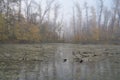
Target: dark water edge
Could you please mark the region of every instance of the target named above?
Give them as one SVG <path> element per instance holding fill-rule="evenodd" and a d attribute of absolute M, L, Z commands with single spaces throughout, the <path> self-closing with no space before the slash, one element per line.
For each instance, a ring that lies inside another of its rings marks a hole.
<path fill-rule="evenodd" d="M 82 41 L 58 41 L 60 40 L 56 41 L 41 41 L 35 42 L 37 41 L 32 41 L 18 40 L 3 40 L 5 41 L 0 41 L 0 44 L 47 44 L 52 43 L 50 44 L 54 43 L 58 43 L 62 44 L 60 43 L 67 44 L 79 44 L 86 45 L 90 44 L 93 45 L 91 44 L 96 45 L 105 45 L 103 44 L 112 45 L 120 45 L 120 40 L 97 40 L 93 41 L 95 40 L 91 41 L 84 41 L 86 40 Z"/>
<path fill-rule="evenodd" d="M 1 44 L 0 47 L 0 80 L 119 80 L 120 78 L 119 73 L 120 75 L 120 46 L 114 45 L 90 45 L 70 44 L 59 44 L 55 43 L 53 44 L 49 43 L 51 44 L 21 44 L 23 45 L 17 44 Z M 81 63 L 80 60 L 83 60 Z"/>

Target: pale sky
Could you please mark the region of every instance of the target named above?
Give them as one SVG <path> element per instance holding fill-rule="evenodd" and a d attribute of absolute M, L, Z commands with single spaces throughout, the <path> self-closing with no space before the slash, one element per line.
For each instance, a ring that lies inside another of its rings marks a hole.
<path fill-rule="evenodd" d="M 96 8 L 97 4 L 97 1 L 99 0 L 59 0 L 59 1 L 62 5 L 64 10 L 62 11 L 66 11 L 65 12 L 68 16 L 72 10 L 72 8 L 76 1 L 79 2 L 81 7 L 83 7 L 85 1 L 86 2 L 87 2 L 89 6 L 95 6 Z M 110 6 L 111 1 L 110 3 L 110 1 L 112 0 L 102 0 L 104 1 L 104 5 L 109 6 Z"/>
<path fill-rule="evenodd" d="M 71 17 L 72 11 L 72 7 L 74 6 L 75 2 L 79 2 L 81 7 L 85 6 L 84 5 L 84 2 L 87 2 L 89 7 L 94 6 L 96 8 L 98 6 L 98 2 L 97 1 L 99 0 L 59 0 L 60 3 L 62 7 L 61 11 L 62 11 L 67 19 L 69 19 Z M 111 0 L 102 0 L 104 1 L 104 5 L 110 7 L 111 5 Z M 83 8 L 82 7 L 82 9 L 83 9 Z"/>
<path fill-rule="evenodd" d="M 87 2 L 89 7 L 94 6 L 96 8 L 98 5 L 98 0 L 54 0 L 57 2 L 62 5 L 61 6 L 61 7 L 59 15 L 60 14 L 64 14 L 65 19 L 64 17 L 64 20 L 66 21 L 68 20 L 65 20 L 66 19 L 71 19 L 69 18 L 73 15 L 71 15 L 72 13 L 72 9 L 75 3 L 78 2 L 79 2 L 82 9 L 83 9 L 84 3 L 85 2 Z M 104 5 L 107 6 L 112 6 L 110 4 L 111 2 L 110 1 L 112 0 L 102 0 L 104 1 Z M 36 0 L 35 1 L 39 2 L 42 0 Z M 43 0 L 41 1 L 45 1 L 47 0 Z M 44 3 L 42 3 L 43 5 L 44 7 Z M 52 16 L 55 14 L 50 15 Z"/>

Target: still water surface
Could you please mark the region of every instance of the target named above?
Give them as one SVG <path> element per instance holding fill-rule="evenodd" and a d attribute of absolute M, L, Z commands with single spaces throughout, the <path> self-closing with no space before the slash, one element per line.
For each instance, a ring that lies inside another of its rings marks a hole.
<path fill-rule="evenodd" d="M 54 50 L 51 55 L 45 55 L 46 58 L 43 58 L 43 60 L 20 60 L 22 61 L 16 60 L 1 60 L 0 63 L 0 80 L 120 80 L 120 54 L 118 53 L 115 55 L 105 57 L 98 59 L 100 60 L 88 61 L 83 61 L 82 63 L 75 61 L 74 60 L 73 56 L 73 52 L 77 50 L 77 49 L 80 51 L 84 50 L 88 50 L 89 47 L 92 51 L 94 50 L 96 54 L 98 50 L 99 51 L 101 51 L 101 54 L 104 48 L 110 49 L 112 48 L 111 47 L 109 48 L 108 46 L 103 48 L 100 46 L 97 47 L 93 46 L 83 46 L 79 47 L 78 44 L 75 48 L 75 45 L 70 44 L 68 45 L 62 45 L 56 46 L 55 45 Z M 112 49 L 117 49 L 118 51 L 120 47 L 113 47 Z M 49 53 L 49 50 L 44 49 L 42 51 L 44 50 L 43 55 L 45 51 Z M 39 49 L 39 47 L 35 47 L 38 49 Z M 66 61 L 63 60 L 66 59 Z"/>

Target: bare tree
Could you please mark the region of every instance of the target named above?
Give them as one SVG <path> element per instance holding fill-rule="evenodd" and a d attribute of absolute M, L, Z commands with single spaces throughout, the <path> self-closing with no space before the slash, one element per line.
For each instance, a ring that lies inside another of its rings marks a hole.
<path fill-rule="evenodd" d="M 114 4 L 113 9 L 113 13 L 111 22 L 110 29 L 111 34 L 113 34 L 113 27 L 114 29 L 116 19 L 117 13 L 119 10 L 118 11 L 120 1 L 118 0 L 113 0 L 113 6 Z"/>
<path fill-rule="evenodd" d="M 0 0 L 0 13 L 4 13 L 3 12 L 5 8 L 5 1 L 4 0 Z"/>
<path fill-rule="evenodd" d="M 110 20 L 111 13 L 106 7 L 103 12 L 104 20 L 103 24 L 104 30 L 103 32 L 102 30 L 103 37 L 104 35 L 105 40 L 108 40 L 109 34 L 109 33 L 108 29 Z"/>
<path fill-rule="evenodd" d="M 61 28 L 59 28 L 62 23 L 60 23 L 58 25 L 57 21 L 59 16 L 60 4 L 58 3 L 57 2 L 54 6 L 54 17 L 53 22 L 54 26 L 53 31 L 55 34 L 57 29 L 58 29 L 58 33 L 59 32 Z M 55 41 L 56 40 L 56 36 L 54 36 Z M 62 20 L 60 21 L 62 22 Z"/>
<path fill-rule="evenodd" d="M 120 0 L 113 0 L 113 6 L 114 4 L 113 9 L 113 13 L 112 20 L 110 28 L 110 31 L 112 35 L 112 38 L 113 40 L 113 36 L 116 40 L 119 40 L 120 34 L 120 10 L 119 12 L 120 8 Z"/>
<path fill-rule="evenodd" d="M 59 14 L 60 4 L 58 3 L 57 2 L 54 6 L 54 24 L 55 26 L 59 15 L 58 12 Z"/>
<path fill-rule="evenodd" d="M 30 10 L 32 2 L 32 0 L 28 1 L 30 0 L 26 0 L 24 1 L 25 3 L 26 8 L 25 13 L 27 20 L 27 22 L 29 22 L 30 16 Z"/>
<path fill-rule="evenodd" d="M 63 20 L 63 14 L 62 17 L 59 23 L 58 24 L 58 29 L 57 27 L 58 35 L 58 40 L 60 40 L 62 39 L 60 38 L 64 36 L 62 34 L 64 25 Z M 61 35 L 62 35 L 63 36 L 61 36 Z"/>
<path fill-rule="evenodd" d="M 73 9 L 72 20 L 73 31 L 74 37 L 74 41 L 76 41 L 76 23 L 75 14 L 75 10 L 73 6 L 73 8 L 72 11 Z"/>
<path fill-rule="evenodd" d="M 98 25 L 100 28 L 101 22 L 102 14 L 104 5 L 103 0 L 99 0 L 100 4 L 99 2 L 100 6 L 99 7 L 99 12 L 98 21 Z"/>
<path fill-rule="evenodd" d="M 46 6 L 44 11 L 42 8 L 42 4 L 41 6 L 42 1 L 40 1 L 39 8 L 38 7 L 40 21 L 40 24 L 42 24 L 45 18 L 45 17 L 51 8 L 55 0 L 47 0 L 46 2 Z"/>
<path fill-rule="evenodd" d="M 84 4 L 86 15 L 86 27 L 88 27 L 88 20 L 89 22 L 88 17 L 88 3 L 86 1 Z"/>
<path fill-rule="evenodd" d="M 82 11 L 79 3 L 77 2 L 75 5 L 77 13 L 77 32 L 78 40 L 82 39 Z"/>
<path fill-rule="evenodd" d="M 90 28 L 89 30 L 89 26 L 88 22 L 89 24 L 88 13 L 88 3 L 86 2 L 85 1 L 84 5 L 86 16 L 86 21 L 85 25 L 86 23 L 85 28 L 86 40 L 88 40 L 89 35 L 90 31 L 89 33 Z"/>
<path fill-rule="evenodd" d="M 19 8 L 19 12 L 18 15 L 19 13 L 18 17 L 18 21 L 21 21 L 21 12 L 22 0 L 19 0 L 18 6 Z"/>
<path fill-rule="evenodd" d="M 97 20 L 96 11 L 94 7 L 91 7 L 90 13 L 91 11 L 90 24 L 91 37 L 92 35 L 91 40 L 96 41 L 99 39 L 98 31 Z"/>
<path fill-rule="evenodd" d="M 103 10 L 104 4 L 103 0 L 99 0 L 98 5 L 99 5 L 98 10 L 99 10 L 98 13 L 98 22 L 99 34 L 99 40 L 101 37 L 101 22 Z"/>

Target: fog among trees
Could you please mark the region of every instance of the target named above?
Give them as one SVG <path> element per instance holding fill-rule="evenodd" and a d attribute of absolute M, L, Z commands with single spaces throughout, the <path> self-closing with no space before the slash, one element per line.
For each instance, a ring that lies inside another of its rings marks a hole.
<path fill-rule="evenodd" d="M 71 12 L 70 18 L 68 18 L 67 17 L 61 9 L 63 8 L 62 4 L 60 3 L 56 0 L 39 0 L 39 2 L 35 0 L 0 0 L 0 42 L 26 43 L 41 42 L 59 42 L 88 43 L 101 43 L 118 42 L 119 44 L 120 38 L 120 0 L 112 0 L 112 4 L 111 7 L 107 7 L 104 3 L 104 0 L 96 0 L 96 7 L 92 6 L 89 6 L 87 2 L 85 2 L 84 5 L 80 5 L 80 0 L 74 2 L 74 6 L 70 7 L 72 14 Z M 85 7 L 84 8 L 83 10 L 81 6 Z M 67 22 L 66 20 L 65 22 L 66 18 L 68 19 Z M 45 5 L 42 4 L 44 3 Z"/>

